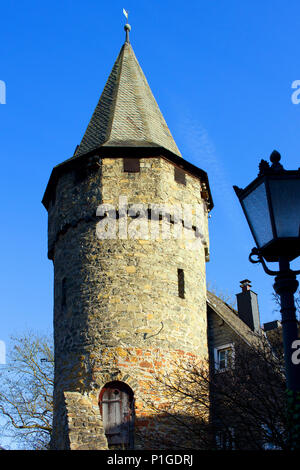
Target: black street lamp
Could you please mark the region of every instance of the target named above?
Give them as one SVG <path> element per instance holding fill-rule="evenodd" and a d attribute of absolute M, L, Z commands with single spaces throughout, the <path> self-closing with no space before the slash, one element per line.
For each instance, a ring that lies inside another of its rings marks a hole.
<path fill-rule="evenodd" d="M 290 447 L 294 449 L 300 449 L 300 341 L 298 335 L 298 325 L 294 298 L 294 294 L 299 286 L 296 276 L 300 271 L 291 271 L 290 262 L 300 255 L 300 168 L 296 171 L 286 171 L 280 163 L 281 156 L 277 151 L 273 151 L 270 157 L 272 165 L 262 159 L 259 166 L 259 176 L 244 189 L 234 186 L 256 244 L 256 248 L 252 249 L 249 259 L 252 263 L 261 263 L 266 274 L 275 276 L 274 290 L 280 296 L 282 320 L 282 329 L 288 399 L 288 407 L 291 430 L 290 435 Z M 270 270 L 265 262 L 279 262 L 279 271 Z"/>

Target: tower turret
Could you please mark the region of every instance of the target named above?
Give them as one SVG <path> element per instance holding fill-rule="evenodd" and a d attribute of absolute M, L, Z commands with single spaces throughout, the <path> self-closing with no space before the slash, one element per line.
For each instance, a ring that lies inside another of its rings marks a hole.
<path fill-rule="evenodd" d="M 166 406 L 164 395 L 156 393 L 155 375 L 171 369 L 175 360 L 193 355 L 200 359 L 207 358 L 206 319 L 206 290 L 205 263 L 209 255 L 207 213 L 213 207 L 206 173 L 182 158 L 135 56 L 130 41 L 125 40 L 83 138 L 74 155 L 53 169 L 43 200 L 48 213 L 48 256 L 54 264 L 54 320 L 55 366 L 54 413 L 52 447 L 58 449 L 149 448 L 159 430 L 157 415 L 148 403 L 154 398 L 158 409 Z M 165 420 L 162 429 L 167 429 Z"/>

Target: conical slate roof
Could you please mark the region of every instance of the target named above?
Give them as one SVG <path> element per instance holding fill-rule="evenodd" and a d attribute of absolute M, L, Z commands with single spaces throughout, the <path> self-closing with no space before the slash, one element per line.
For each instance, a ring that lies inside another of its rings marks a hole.
<path fill-rule="evenodd" d="M 129 42 L 125 42 L 121 49 L 107 82 L 81 142 L 75 153 L 75 157 L 91 151 L 101 146 L 132 147 L 163 147 L 177 155 L 181 155 L 164 119 Z"/>

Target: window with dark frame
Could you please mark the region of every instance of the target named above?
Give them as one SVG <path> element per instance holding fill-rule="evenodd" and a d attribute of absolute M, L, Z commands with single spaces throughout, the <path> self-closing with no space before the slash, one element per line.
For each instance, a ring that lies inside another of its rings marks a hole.
<path fill-rule="evenodd" d="M 221 450 L 234 450 L 235 448 L 235 435 L 234 430 L 231 426 L 230 428 L 221 430 L 218 430 L 215 437 L 216 437 L 216 444 L 218 449 Z"/>
<path fill-rule="evenodd" d="M 174 170 L 174 178 L 177 183 L 181 184 L 186 185 L 186 173 L 181 169 L 177 167 L 175 167 Z"/>
<path fill-rule="evenodd" d="M 140 159 L 138 158 L 123 158 L 123 168 L 124 172 L 132 173 L 136 173 L 140 172 Z"/>
<path fill-rule="evenodd" d="M 178 295 L 179 297 L 184 299 L 185 297 L 185 290 L 184 275 L 184 271 L 183 269 L 179 269 L 177 270 L 178 274 Z"/>

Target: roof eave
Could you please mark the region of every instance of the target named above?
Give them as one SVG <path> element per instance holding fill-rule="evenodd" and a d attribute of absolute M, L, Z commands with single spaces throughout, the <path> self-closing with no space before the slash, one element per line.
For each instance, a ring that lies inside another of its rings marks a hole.
<path fill-rule="evenodd" d="M 81 167 L 85 162 L 98 161 L 99 157 L 119 158 L 126 157 L 152 158 L 159 156 L 163 157 L 179 166 L 200 179 L 205 182 L 207 189 L 208 195 L 207 204 L 210 211 L 214 206 L 209 184 L 208 176 L 206 172 L 186 160 L 182 157 L 165 148 L 149 142 L 149 145 L 142 146 L 134 145 L 111 146 L 109 145 L 102 146 L 87 153 L 78 156 L 74 156 L 55 166 L 52 171 L 42 200 L 42 203 L 47 210 L 51 196 L 52 191 L 55 186 L 59 176 L 63 172 L 77 167 Z"/>
<path fill-rule="evenodd" d="M 235 334 L 245 341 L 249 346 L 254 343 L 254 338 L 256 338 L 255 333 L 237 316 L 237 312 L 231 307 L 226 304 L 222 299 L 218 298 L 225 306 L 229 313 L 230 310 L 230 315 L 234 315 L 237 317 L 233 319 L 242 325 L 242 328 L 240 328 L 235 324 L 228 319 L 220 310 L 217 305 L 214 304 L 211 299 L 207 298 L 207 305 L 211 308 L 213 312 L 221 318 L 226 324 L 230 328 L 235 332 Z M 213 294 L 209 292 L 210 295 L 215 295 Z"/>

